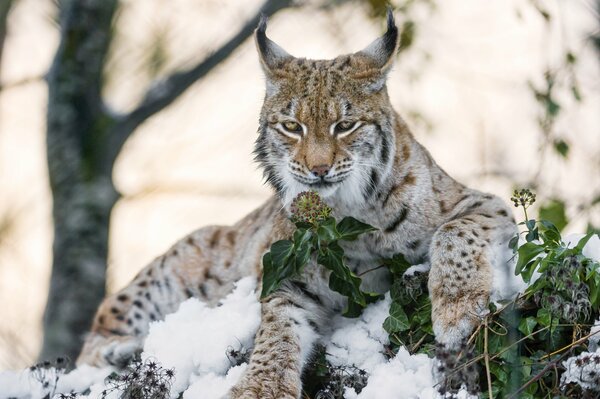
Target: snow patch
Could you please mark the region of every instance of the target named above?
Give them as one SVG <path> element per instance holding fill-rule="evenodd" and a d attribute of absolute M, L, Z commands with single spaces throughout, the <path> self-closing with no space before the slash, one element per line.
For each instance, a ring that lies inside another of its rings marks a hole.
<path fill-rule="evenodd" d="M 237 282 L 235 290 L 220 302 L 219 306 L 212 308 L 193 297 L 182 303 L 178 311 L 166 317 L 164 321 L 151 323 L 149 334 L 145 342 L 142 359 L 154 358 L 165 368 L 174 368 L 176 373 L 175 380 L 172 386 L 172 394 L 182 392 L 199 376 L 212 374 L 224 376 L 232 365 L 226 354 L 229 348 L 237 350 L 252 347 L 254 335 L 260 324 L 260 304 L 257 299 L 255 278 L 247 277 Z"/>

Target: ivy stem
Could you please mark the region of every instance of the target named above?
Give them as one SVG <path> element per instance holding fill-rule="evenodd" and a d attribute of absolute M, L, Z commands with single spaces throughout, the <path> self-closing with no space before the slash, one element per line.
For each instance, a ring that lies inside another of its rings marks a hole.
<path fill-rule="evenodd" d="M 387 265 L 379 265 L 379 266 L 369 269 L 358 274 L 356 275 L 359 277 L 360 277 L 368 273 L 382 268 L 386 266 Z"/>
<path fill-rule="evenodd" d="M 592 336 L 596 334 L 600 333 L 600 330 L 597 331 L 589 334 L 553 352 L 540 357 L 540 361 L 541 360 L 548 358 L 565 350 L 570 348 L 575 345 L 577 345 L 582 342 L 588 339 Z"/>
<path fill-rule="evenodd" d="M 486 371 L 487 381 L 488 385 L 489 399 L 492 399 L 493 397 L 492 385 L 491 378 L 489 362 L 488 341 L 488 319 L 486 316 L 484 323 L 484 356 Z"/>

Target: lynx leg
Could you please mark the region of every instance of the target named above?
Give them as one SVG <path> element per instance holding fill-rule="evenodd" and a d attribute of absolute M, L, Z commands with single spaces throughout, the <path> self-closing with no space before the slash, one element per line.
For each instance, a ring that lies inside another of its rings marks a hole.
<path fill-rule="evenodd" d="M 491 265 L 487 254 L 489 244 L 486 232 L 475 216 L 451 221 L 442 226 L 434 235 L 430 250 L 431 269 L 428 283 L 432 306 L 432 316 L 433 328 L 437 341 L 449 349 L 457 349 L 481 321 L 481 316 L 487 312 L 487 307 L 492 287 L 492 274 Z"/>
<path fill-rule="evenodd" d="M 208 227 L 199 230 L 180 241 L 167 252 L 142 270 L 129 285 L 116 294 L 106 298 L 97 311 L 90 334 L 87 336 L 77 363 L 98 366 L 112 365 L 121 367 L 127 364 L 142 348 L 144 339 L 148 332 L 150 322 L 163 319 L 166 315 L 177 310 L 181 302 L 193 296 L 213 304 L 232 290 L 234 280 L 240 279 L 239 270 L 232 264 L 233 244 L 229 245 L 232 228 Z"/>
<path fill-rule="evenodd" d="M 302 385 L 301 380 L 302 369 L 318 336 L 316 324 L 313 320 L 315 316 L 320 311 L 306 301 L 284 292 L 274 294 L 266 299 L 262 304 L 262 318 L 261 325 L 255 339 L 255 346 L 251 356 L 247 372 L 239 383 L 230 392 L 229 399 L 300 399 Z"/>

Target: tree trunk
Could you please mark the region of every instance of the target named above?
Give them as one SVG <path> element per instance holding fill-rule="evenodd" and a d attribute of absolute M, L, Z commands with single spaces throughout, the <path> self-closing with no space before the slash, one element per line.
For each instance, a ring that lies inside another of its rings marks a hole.
<path fill-rule="evenodd" d="M 54 237 L 52 275 L 44 322 L 45 335 L 41 357 L 45 359 L 55 356 L 68 356 L 74 360 L 81 346 L 83 335 L 90 327 L 94 313 L 105 294 L 105 278 L 108 244 L 108 229 L 111 210 L 118 197 L 111 181 L 111 177 L 101 155 L 106 149 L 108 127 L 114 122 L 104 113 L 101 96 L 103 66 L 110 41 L 111 24 L 117 5 L 117 0 L 65 0 L 59 3 L 60 11 L 61 41 L 48 77 L 49 95 L 47 117 L 47 156 L 49 175 L 53 198 Z"/>
<path fill-rule="evenodd" d="M 269 16 L 290 5 L 293 0 L 266 0 L 258 11 L 231 39 L 209 56 L 188 70 L 176 72 L 162 80 L 161 84 L 153 84 L 137 108 L 128 114 L 113 116 L 106 113 L 101 96 L 103 67 L 111 39 L 111 25 L 119 0 L 60 0 L 60 13 L 61 41 L 48 77 L 49 92 L 47 118 L 47 158 L 53 201 L 54 238 L 52 278 L 44 320 L 45 333 L 41 359 L 47 359 L 54 356 L 68 356 L 74 360 L 81 346 L 83 335 L 91 325 L 94 314 L 104 295 L 110 212 L 118 197 L 111 180 L 114 162 L 127 138 L 145 120 L 168 106 L 195 82 L 206 75 L 250 37 L 262 14 Z"/>
<path fill-rule="evenodd" d="M 4 44 L 7 32 L 7 23 L 8 17 L 11 7 L 13 4 L 13 0 L 4 0 L 0 2 L 0 69 L 2 65 L 2 59 Z"/>

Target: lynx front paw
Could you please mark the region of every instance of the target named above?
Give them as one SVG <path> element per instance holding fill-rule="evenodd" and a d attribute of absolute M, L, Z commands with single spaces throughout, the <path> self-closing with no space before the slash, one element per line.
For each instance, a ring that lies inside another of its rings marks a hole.
<path fill-rule="evenodd" d="M 227 399 L 296 399 L 300 398 L 301 388 L 301 383 L 299 378 L 289 371 L 280 371 L 272 370 L 272 373 L 260 373 L 260 375 L 247 375 L 241 382 L 234 386 L 227 397 Z"/>

